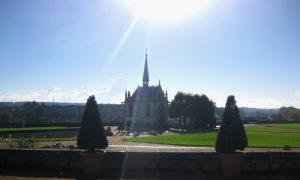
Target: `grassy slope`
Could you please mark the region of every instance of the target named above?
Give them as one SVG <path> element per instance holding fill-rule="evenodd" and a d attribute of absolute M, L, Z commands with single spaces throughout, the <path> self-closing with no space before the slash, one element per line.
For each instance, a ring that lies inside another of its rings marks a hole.
<path fill-rule="evenodd" d="M 246 132 L 248 137 L 248 141 L 249 147 L 283 147 L 284 145 L 288 145 L 292 147 L 300 147 L 300 124 L 276 124 L 272 125 L 258 125 L 250 126 L 246 127 Z M 127 138 L 126 141 L 145 142 L 149 143 L 168 144 L 179 145 L 202 146 L 214 146 L 217 134 L 218 133 L 210 132 L 211 133 L 191 134 L 180 135 L 166 136 L 159 136 L 139 137 Z"/>

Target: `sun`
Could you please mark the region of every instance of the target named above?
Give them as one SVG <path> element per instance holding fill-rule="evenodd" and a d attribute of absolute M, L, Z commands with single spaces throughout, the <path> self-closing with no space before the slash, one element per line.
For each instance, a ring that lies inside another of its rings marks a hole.
<path fill-rule="evenodd" d="M 181 22 L 187 18 L 194 15 L 195 14 L 202 8 L 205 3 L 205 0 L 127 0 L 127 2 L 129 6 L 134 12 L 136 16 L 140 19 L 144 19 L 157 23 L 176 23 Z"/>

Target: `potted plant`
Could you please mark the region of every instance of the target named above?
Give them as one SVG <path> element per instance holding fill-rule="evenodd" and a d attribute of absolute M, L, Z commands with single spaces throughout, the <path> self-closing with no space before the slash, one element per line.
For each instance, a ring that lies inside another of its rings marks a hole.
<path fill-rule="evenodd" d="M 217 137 L 215 148 L 217 153 L 219 153 L 221 159 L 223 174 L 225 176 L 240 176 L 242 154 L 235 151 L 238 150 L 242 150 L 247 146 L 248 142 L 247 138 L 241 119 L 238 108 L 236 104 L 235 96 L 229 96 L 227 100 L 219 133 Z"/>
<path fill-rule="evenodd" d="M 98 108 L 98 106 L 94 96 L 90 96 L 87 101 L 84 112 L 78 136 L 77 141 L 78 148 L 87 150 L 81 154 L 82 163 L 86 174 L 89 175 L 95 176 L 99 175 L 103 167 L 104 151 L 101 151 L 101 149 L 105 149 L 108 145 L 107 136 L 106 138 L 105 132 Z"/>

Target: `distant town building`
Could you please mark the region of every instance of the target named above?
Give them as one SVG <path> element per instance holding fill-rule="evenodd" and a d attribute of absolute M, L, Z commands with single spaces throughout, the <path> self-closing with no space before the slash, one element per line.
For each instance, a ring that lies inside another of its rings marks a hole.
<path fill-rule="evenodd" d="M 148 56 L 146 51 L 143 79 L 143 86 L 139 86 L 131 96 L 130 90 L 125 92 L 124 111 L 124 125 L 126 130 L 131 131 L 158 130 L 163 128 L 167 121 L 168 117 L 168 95 L 166 90 L 165 94 L 161 86 L 160 81 L 157 86 L 149 86 L 148 60 Z"/>

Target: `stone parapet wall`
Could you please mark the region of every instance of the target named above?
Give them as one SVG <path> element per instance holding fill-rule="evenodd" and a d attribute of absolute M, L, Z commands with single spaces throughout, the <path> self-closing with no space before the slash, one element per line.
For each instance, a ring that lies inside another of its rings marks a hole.
<path fill-rule="evenodd" d="M 104 155 L 103 169 L 110 171 L 142 171 L 156 172 L 173 171 L 221 171 L 221 163 L 218 154 L 213 152 L 187 153 L 176 153 L 170 152 L 166 153 L 156 152 L 106 152 L 102 154 Z M 82 169 L 83 167 L 81 159 L 81 155 L 85 151 L 77 150 L 18 150 L 0 149 L 0 167 L 39 167 L 69 169 Z M 287 171 L 300 170 L 300 152 L 270 152 L 266 153 L 250 152 L 242 153 L 243 158 L 242 165 L 242 171 L 247 173 L 252 172 L 258 172 Z"/>

